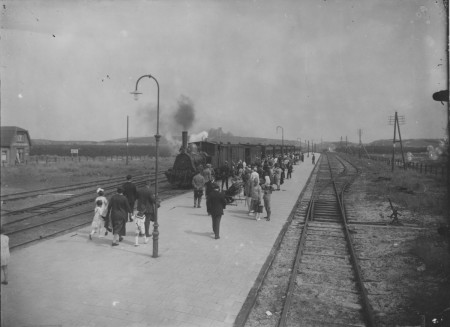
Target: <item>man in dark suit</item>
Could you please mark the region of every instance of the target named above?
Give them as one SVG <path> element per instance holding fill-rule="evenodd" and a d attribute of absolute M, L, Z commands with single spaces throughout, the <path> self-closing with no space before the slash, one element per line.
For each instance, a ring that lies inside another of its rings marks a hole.
<path fill-rule="evenodd" d="M 123 184 L 123 186 L 122 187 L 124 191 L 123 195 L 125 195 L 129 203 L 129 205 L 133 213 L 135 203 L 137 196 L 137 189 L 134 183 L 131 181 L 132 177 L 131 175 L 127 175 L 126 179 L 128 180 Z M 133 221 L 133 220 L 130 215 L 130 222 Z"/>
<path fill-rule="evenodd" d="M 226 199 L 224 194 L 219 191 L 220 187 L 214 182 L 212 186 L 212 191 L 207 199 L 207 206 L 212 218 L 212 223 L 213 231 L 215 235 L 215 239 L 220 239 L 219 230 L 220 232 L 220 223 L 222 215 L 223 215 L 223 211 L 226 207 Z"/>
<path fill-rule="evenodd" d="M 145 233 L 146 237 L 151 237 L 151 234 L 149 233 L 150 225 L 150 221 L 154 221 L 154 217 L 156 201 L 155 197 L 150 189 L 150 185 L 148 182 L 145 186 L 137 191 L 137 210 L 140 212 L 145 214 Z"/>
<path fill-rule="evenodd" d="M 231 178 L 231 173 L 230 168 L 227 161 L 226 160 L 224 164 L 221 168 L 221 176 L 222 180 L 221 187 L 222 192 L 225 184 L 228 191 L 228 180 L 230 176 Z"/>

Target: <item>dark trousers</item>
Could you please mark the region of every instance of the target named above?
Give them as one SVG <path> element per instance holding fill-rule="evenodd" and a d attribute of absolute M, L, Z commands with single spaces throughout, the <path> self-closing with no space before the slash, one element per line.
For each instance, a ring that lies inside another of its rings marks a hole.
<path fill-rule="evenodd" d="M 220 235 L 220 227 L 221 215 L 217 215 L 219 216 L 212 216 L 212 225 L 213 231 L 215 235 L 215 236 L 217 239 Z"/>
<path fill-rule="evenodd" d="M 222 180 L 221 188 L 223 191 L 224 184 L 226 184 L 226 188 L 228 191 L 228 177 L 223 177 Z"/>
<path fill-rule="evenodd" d="M 130 201 L 130 200 L 128 201 L 130 206 L 131 211 L 131 215 L 128 217 L 127 221 L 132 221 L 132 216 L 134 212 L 135 201 Z"/>
<path fill-rule="evenodd" d="M 203 190 L 194 190 L 194 207 L 196 206 L 200 207 L 201 202 L 203 194 Z"/>
<path fill-rule="evenodd" d="M 270 218 L 271 214 L 271 196 L 269 193 L 268 195 L 264 195 L 263 199 L 265 208 L 267 213 L 267 218 L 271 219 Z"/>
<path fill-rule="evenodd" d="M 121 229 L 120 229 L 118 234 L 120 235 L 118 236 L 125 236 L 126 234 L 126 224 L 127 220 L 125 220 Z"/>

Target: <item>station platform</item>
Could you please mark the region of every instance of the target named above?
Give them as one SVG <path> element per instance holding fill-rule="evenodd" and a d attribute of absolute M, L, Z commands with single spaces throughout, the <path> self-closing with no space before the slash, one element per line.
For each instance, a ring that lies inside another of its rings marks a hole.
<path fill-rule="evenodd" d="M 212 237 L 211 217 L 207 215 L 204 198 L 201 208 L 193 208 L 193 191 L 164 201 L 159 209 L 159 258 L 152 258 L 152 239 L 147 243 L 134 247 L 134 223 L 127 223 L 127 234 L 119 246 L 111 247 L 112 234 L 100 239 L 96 235 L 89 241 L 90 226 L 12 252 L 9 267 L 9 285 L 1 285 L 1 326 L 6 327 L 81 327 L 85 326 L 130 327 L 158 326 L 213 327 L 232 326 L 279 234 L 314 167 L 310 157 L 305 156 L 305 161 L 295 165 L 291 179 L 286 179 L 280 190 L 272 193 L 272 216 L 270 222 L 263 219 L 257 221 L 247 214 L 247 207 L 243 201 L 227 207 L 221 221 L 219 241 Z"/>

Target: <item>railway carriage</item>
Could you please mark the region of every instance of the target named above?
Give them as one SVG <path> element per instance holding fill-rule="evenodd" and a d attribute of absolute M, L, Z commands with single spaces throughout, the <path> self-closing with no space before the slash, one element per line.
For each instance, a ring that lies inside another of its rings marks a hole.
<path fill-rule="evenodd" d="M 164 173 L 171 185 L 178 188 L 191 188 L 192 177 L 196 174 L 199 165 L 211 164 L 215 170 L 216 176 L 220 176 L 220 169 L 227 161 L 230 166 L 240 160 L 244 160 L 247 164 L 258 163 L 266 152 L 266 146 L 260 144 L 256 145 L 252 144 L 242 144 L 220 143 L 205 141 L 187 143 L 187 132 L 183 131 L 182 136 L 182 145 L 179 153 L 176 157 L 173 167 Z"/>

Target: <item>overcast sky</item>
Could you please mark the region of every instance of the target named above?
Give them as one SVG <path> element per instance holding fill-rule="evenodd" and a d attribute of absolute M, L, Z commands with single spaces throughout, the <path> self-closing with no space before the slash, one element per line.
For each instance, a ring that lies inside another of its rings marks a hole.
<path fill-rule="evenodd" d="M 126 118 L 130 120 L 130 136 L 153 136 L 156 132 L 155 112 L 157 100 L 156 82 L 145 77 L 138 85 L 143 94 L 137 102 L 129 92 L 134 90 L 136 81 L 142 75 L 151 74 L 158 80 L 160 87 L 160 134 L 179 135 L 184 128 L 175 122 L 175 114 L 181 108 L 190 108 L 194 117 L 188 129 L 191 134 L 218 127 L 239 136 L 279 138 L 281 133 L 275 128 L 282 125 L 285 139 L 295 140 L 336 141 L 342 137 L 358 142 L 358 129 L 362 129 L 362 142 L 368 142 L 379 139 L 393 139 L 393 126 L 388 125 L 388 118 L 396 112 L 406 117 L 406 124 L 401 126 L 402 138 L 444 138 L 447 118 L 446 107 L 432 99 L 432 93 L 447 88 L 447 19 L 442 0 L 371 0 L 213 1 L 138 1 L 2 1 L 1 34 L 1 125 L 18 126 L 29 130 L 31 137 L 55 140 L 85 140 L 98 141 L 126 137 Z"/>

